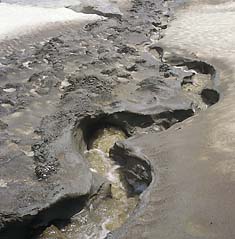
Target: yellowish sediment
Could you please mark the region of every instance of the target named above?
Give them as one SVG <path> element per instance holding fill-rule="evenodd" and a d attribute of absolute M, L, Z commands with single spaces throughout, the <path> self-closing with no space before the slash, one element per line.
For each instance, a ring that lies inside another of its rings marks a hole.
<path fill-rule="evenodd" d="M 98 130 L 91 141 L 90 150 L 86 151 L 85 155 L 90 164 L 91 169 L 109 180 L 112 185 L 111 189 L 112 197 L 101 201 L 97 208 L 91 209 L 89 213 L 82 211 L 76 219 L 72 220 L 72 223 L 66 227 L 63 231 L 67 238 L 85 238 L 100 239 L 105 237 L 109 231 L 112 231 L 120 227 L 127 219 L 129 215 L 137 205 L 138 199 L 134 197 L 128 197 L 127 192 L 123 184 L 119 170 L 119 166 L 109 158 L 109 150 L 118 140 L 123 140 L 127 137 L 124 132 L 116 128 L 111 127 Z"/>

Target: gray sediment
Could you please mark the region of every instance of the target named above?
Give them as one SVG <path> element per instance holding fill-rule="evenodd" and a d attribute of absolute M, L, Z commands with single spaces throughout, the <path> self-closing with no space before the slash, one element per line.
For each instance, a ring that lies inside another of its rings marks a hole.
<path fill-rule="evenodd" d="M 121 9 L 123 14 L 99 14 L 108 17 L 104 20 L 90 23 L 78 28 L 75 24 L 67 27 L 65 32 L 53 32 L 54 36 L 47 40 L 38 42 L 35 38 L 29 47 L 22 49 L 18 48 L 18 42 L 11 41 L 1 45 L 10 47 L 1 50 L 0 63 L 0 128 L 0 145 L 1 149 L 0 158 L 0 238 L 30 238 L 34 233 L 49 226 L 58 220 L 65 221 L 85 208 L 91 197 L 98 194 L 100 187 L 108 182 L 91 171 L 83 153 L 89 144 L 89 139 L 94 131 L 105 126 L 119 127 L 131 138 L 147 134 L 164 133 L 166 129 L 194 115 L 218 102 L 219 98 L 218 88 L 216 83 L 217 75 L 215 68 L 210 64 L 196 59 L 192 56 L 187 58 L 170 54 L 156 44 L 163 36 L 173 13 L 171 3 L 166 1 L 144 1 L 135 0 L 130 7 Z M 148 157 L 133 146 L 126 146 L 126 141 L 115 144 L 109 155 L 122 166 L 124 176 L 133 192 L 140 194 L 140 202 L 131 217 L 138 215 L 138 210 L 146 204 L 152 180 L 157 180 L 157 171 L 153 169 Z M 137 189 L 140 185 L 144 190 Z"/>

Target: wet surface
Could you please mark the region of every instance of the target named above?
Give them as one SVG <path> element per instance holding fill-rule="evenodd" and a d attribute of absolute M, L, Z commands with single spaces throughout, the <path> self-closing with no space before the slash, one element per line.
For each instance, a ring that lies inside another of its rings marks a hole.
<path fill-rule="evenodd" d="M 83 211 L 72 218 L 71 224 L 61 230 L 66 237 L 67 238 L 88 238 L 101 239 L 106 237 L 108 233 L 120 227 L 125 222 L 129 215 L 135 208 L 138 201 L 138 197 L 128 197 L 128 192 L 124 185 L 124 182 L 119 171 L 120 166 L 113 161 L 109 156 L 109 151 L 116 141 L 123 140 L 127 137 L 125 135 L 122 131 L 115 128 L 105 128 L 97 131 L 94 136 L 89 150 L 85 152 L 85 157 L 89 162 L 91 171 L 99 174 L 108 179 L 111 184 L 110 195 L 98 204 L 94 204 L 94 206 L 92 201 L 89 206 L 89 212 Z"/>
<path fill-rule="evenodd" d="M 136 205 L 136 198 L 128 198 L 122 188 L 126 185 L 112 183 L 114 196 L 127 202 L 116 205 L 124 211 L 117 211 L 113 200 L 102 196 L 98 206 L 99 210 L 87 210 L 84 200 L 89 204 L 88 198 L 95 194 L 99 198 L 100 189 L 110 181 L 119 178 L 114 163 L 107 166 L 98 165 L 97 162 L 111 162 L 107 157 L 108 148 L 118 139 L 123 139 L 124 135 L 112 129 L 101 132 L 102 145 L 95 140 L 87 153 L 90 164 L 84 158 L 87 137 L 78 126 L 82 121 L 95 118 L 103 114 L 111 117 L 114 126 L 120 125 L 125 134 L 131 136 L 135 134 L 145 136 L 158 134 L 162 131 L 200 112 L 218 101 L 220 97 L 211 97 L 214 87 L 215 69 L 207 63 L 173 55 L 173 59 L 167 58 L 165 50 L 153 44 L 162 38 L 171 15 L 170 3 L 154 1 L 134 1 L 132 6 L 124 10 L 122 18 L 112 15 L 107 19 L 80 25 L 72 24 L 62 29 L 58 28 L 40 35 L 1 43 L 1 88 L 1 107 L 0 114 L 2 118 L 0 135 L 1 145 L 1 162 L 5 167 L 0 169 L 0 191 L 1 201 L 0 208 L 4 209 L 1 218 L 2 238 L 28 238 L 30 231 L 48 227 L 57 220 L 71 220 L 72 224 L 64 232 L 68 237 L 77 233 L 81 236 L 81 228 L 88 231 L 85 234 L 94 238 L 94 232 L 102 237 L 109 231 L 123 230 L 137 214 L 126 219 Z M 118 153 L 115 158 L 126 167 L 125 175 L 133 191 L 141 193 L 152 181 L 152 167 L 149 162 L 151 155 L 144 157 L 138 149 L 135 153 L 123 144 L 117 143 L 114 152 Z M 68 217 L 64 216 L 70 198 L 82 199 Z M 146 207 L 145 192 L 141 197 L 140 209 Z M 49 211 L 59 202 L 60 210 Z M 109 218 L 109 222 L 100 217 L 99 212 Z M 153 146 L 149 152 L 154 154 L 156 151 Z M 151 137 L 151 143 L 155 143 L 155 139 Z M 98 176 L 96 171 L 104 177 Z M 123 227 L 119 228 L 124 221 Z"/>
<path fill-rule="evenodd" d="M 234 78 L 234 38 L 234 1 L 184 1 L 188 2 L 176 14 L 175 19 L 165 33 L 165 37 L 159 43 L 166 51 L 185 56 L 204 60 L 214 65 L 220 76 L 220 81 L 215 82 L 221 90 L 221 98 L 219 102 L 205 112 L 185 121 L 181 125 L 176 125 L 164 133 L 139 136 L 125 142 L 123 147 L 132 148 L 137 144 L 149 158 L 154 168 L 158 173 L 158 181 L 153 184 L 148 198 L 146 207 L 124 228 L 116 233 L 114 238 L 156 238 L 171 239 L 206 238 L 210 239 L 233 238 L 235 234 L 234 227 L 235 213 L 232 196 L 235 192 L 234 175 L 234 114 Z M 188 91 L 192 87 L 186 83 L 184 90 Z"/>

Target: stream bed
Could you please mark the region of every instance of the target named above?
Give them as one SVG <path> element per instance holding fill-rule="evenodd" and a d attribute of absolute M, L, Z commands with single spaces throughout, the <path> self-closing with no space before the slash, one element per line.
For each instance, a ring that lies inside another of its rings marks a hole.
<path fill-rule="evenodd" d="M 138 196 L 133 195 L 129 196 L 120 171 L 120 166 L 111 159 L 109 157 L 109 150 L 117 141 L 124 140 L 126 137 L 125 133 L 117 128 L 111 127 L 106 128 L 102 128 L 96 131 L 92 139 L 87 151 L 84 152 L 85 156 L 89 163 L 91 171 L 100 175 L 110 181 L 110 194 L 103 200 L 99 201 L 98 205 L 89 204 L 89 210 L 85 209 L 80 212 L 71 218 L 71 221 L 66 226 L 61 229 L 62 234 L 67 238 L 71 238 L 86 239 L 84 238 L 100 239 L 105 238 L 110 231 L 113 231 L 118 228 L 124 223 L 135 208 L 138 202 Z M 42 239 L 51 238 L 51 234 L 43 236 Z M 52 230 L 54 230 L 53 226 Z"/>

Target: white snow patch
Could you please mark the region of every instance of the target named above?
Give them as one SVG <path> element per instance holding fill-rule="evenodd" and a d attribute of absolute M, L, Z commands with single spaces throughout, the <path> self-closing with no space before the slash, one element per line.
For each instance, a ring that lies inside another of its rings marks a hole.
<path fill-rule="evenodd" d="M 8 89 L 3 89 L 4 92 L 11 93 L 15 92 L 17 90 L 14 88 L 6 88 Z"/>
<path fill-rule="evenodd" d="M 10 38 L 16 36 L 20 34 L 26 34 L 40 26 L 41 27 L 51 23 L 67 22 L 72 21 L 77 21 L 79 22 L 97 20 L 102 18 L 94 14 L 89 14 L 77 13 L 69 9 L 63 7 L 59 8 L 50 8 L 31 6 L 23 6 L 14 4 L 0 3 L 0 41 L 7 37 Z"/>
<path fill-rule="evenodd" d="M 7 187 L 7 182 L 2 179 L 0 179 L 0 188 L 4 188 Z"/>

